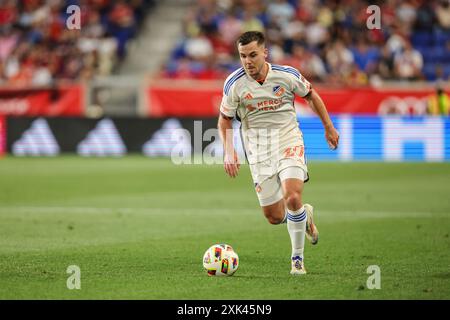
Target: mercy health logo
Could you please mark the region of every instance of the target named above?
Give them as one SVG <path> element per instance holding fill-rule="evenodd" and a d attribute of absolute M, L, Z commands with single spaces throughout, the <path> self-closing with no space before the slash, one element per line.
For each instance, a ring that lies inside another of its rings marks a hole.
<path fill-rule="evenodd" d="M 108 119 L 103 119 L 97 123 L 97 126 L 87 134 L 86 138 L 78 144 L 77 149 L 78 154 L 85 156 L 96 156 L 100 157 L 107 156 L 122 156 L 127 153 L 127 149 L 112 120 Z"/>
<path fill-rule="evenodd" d="M 262 101 L 257 103 L 257 106 L 259 110 L 264 111 L 276 110 L 277 109 L 281 106 L 282 102 L 282 98 L 278 98 L 280 99 L 271 99 Z"/>
<path fill-rule="evenodd" d="M 46 120 L 41 118 L 39 118 L 33 121 L 29 129 L 25 131 L 20 139 L 15 142 L 12 146 L 12 153 L 17 156 L 57 156 L 60 152 L 60 148 Z"/>

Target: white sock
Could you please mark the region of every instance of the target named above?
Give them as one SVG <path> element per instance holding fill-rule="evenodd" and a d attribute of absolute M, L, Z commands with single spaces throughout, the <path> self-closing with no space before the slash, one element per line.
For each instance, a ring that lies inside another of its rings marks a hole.
<path fill-rule="evenodd" d="M 291 239 L 292 249 L 292 257 L 300 256 L 303 260 L 303 255 L 305 239 L 306 223 L 306 212 L 303 205 L 299 210 L 295 211 L 290 211 L 292 210 L 287 209 L 287 228 Z"/>

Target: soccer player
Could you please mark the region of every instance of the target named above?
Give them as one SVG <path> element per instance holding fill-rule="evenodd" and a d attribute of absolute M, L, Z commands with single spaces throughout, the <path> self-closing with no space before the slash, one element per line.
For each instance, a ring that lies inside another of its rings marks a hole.
<path fill-rule="evenodd" d="M 292 246 L 291 265 L 291 274 L 306 274 L 303 259 L 305 233 L 313 245 L 318 242 L 318 230 L 314 223 L 312 206 L 303 202 L 302 193 L 305 182 L 309 179 L 304 151 L 303 137 L 298 125 L 294 103 L 295 94 L 304 98 L 322 121 L 325 131 L 325 137 L 331 149 L 336 149 L 338 145 L 339 135 L 332 122 L 321 98 L 308 81 L 295 68 L 288 66 L 272 65 L 266 61 L 268 51 L 265 45 L 265 37 L 261 32 L 249 31 L 241 35 L 237 42 L 242 67 L 231 74 L 225 81 L 218 123 L 219 133 L 224 146 L 224 170 L 232 178 L 237 177 L 240 165 L 233 142 L 232 122 L 235 117 L 241 122 L 241 130 L 243 143 L 259 202 L 263 212 L 270 224 L 286 223 Z"/>

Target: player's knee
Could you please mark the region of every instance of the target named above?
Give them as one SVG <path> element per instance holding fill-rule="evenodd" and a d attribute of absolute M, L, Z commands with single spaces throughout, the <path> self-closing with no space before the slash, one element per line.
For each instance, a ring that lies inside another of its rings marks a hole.
<path fill-rule="evenodd" d="M 283 218 L 278 216 L 268 216 L 266 217 L 269 223 L 273 225 L 275 225 L 280 224 L 283 220 Z"/>
<path fill-rule="evenodd" d="M 300 192 L 292 191 L 293 192 L 288 192 L 285 196 L 285 201 L 287 206 L 290 210 L 294 210 L 294 211 L 298 210 L 302 207 L 302 203 L 301 196 Z"/>
<path fill-rule="evenodd" d="M 269 223 L 274 225 L 282 223 L 284 219 L 284 213 L 283 211 L 284 205 L 280 200 L 280 202 L 270 207 L 267 207 L 263 209 L 264 215 Z"/>

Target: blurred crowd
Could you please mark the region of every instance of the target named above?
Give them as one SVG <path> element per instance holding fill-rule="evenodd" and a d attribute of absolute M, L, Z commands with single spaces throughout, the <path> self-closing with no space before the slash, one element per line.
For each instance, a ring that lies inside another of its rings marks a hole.
<path fill-rule="evenodd" d="M 56 80 L 80 80 L 89 79 L 95 75 L 109 75 L 126 54 L 126 44 L 135 34 L 139 27 L 146 9 L 152 5 L 153 0 L 133 0 L 129 1 L 115 0 L 1 0 L 0 5 L 0 85 L 16 85 L 20 86 L 37 85 L 49 85 Z M 79 6 L 80 28 L 76 28 L 75 10 L 66 10 L 72 5 Z M 67 24 L 69 20 L 76 29 L 69 29 Z"/>
<path fill-rule="evenodd" d="M 191 78 L 206 79 L 223 78 L 240 66 L 235 41 L 243 31 L 258 30 L 266 34 L 270 61 L 275 64 L 286 64 L 296 67 L 311 81 L 341 84 L 360 85 L 381 83 L 385 80 L 403 80 L 407 81 L 420 80 L 437 81 L 448 80 L 450 75 L 450 0 L 395 0 L 373 1 L 333 0 L 197 0 L 196 5 L 187 13 L 183 22 L 184 34 L 161 72 L 162 76 L 172 78 Z M 368 29 L 367 20 L 375 11 L 367 12 L 368 5 L 377 5 L 380 9 L 380 28 Z"/>

